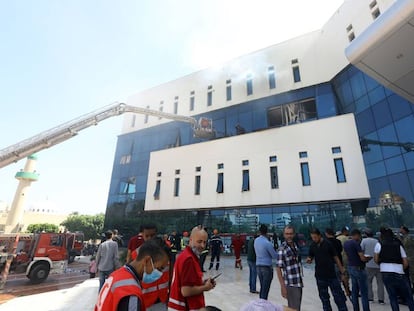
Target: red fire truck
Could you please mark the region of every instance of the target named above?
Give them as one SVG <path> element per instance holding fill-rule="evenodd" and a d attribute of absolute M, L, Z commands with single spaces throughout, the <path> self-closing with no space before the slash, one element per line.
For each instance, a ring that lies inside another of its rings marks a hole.
<path fill-rule="evenodd" d="M 78 232 L 74 233 L 47 233 L 25 234 L 0 234 L 0 269 L 3 275 L 8 273 L 7 268 L 8 262 L 10 270 L 19 273 L 25 272 L 30 281 L 35 284 L 41 283 L 48 277 L 49 273 L 63 273 L 67 267 L 68 262 L 71 256 L 80 252 L 83 244 L 83 233 Z"/>

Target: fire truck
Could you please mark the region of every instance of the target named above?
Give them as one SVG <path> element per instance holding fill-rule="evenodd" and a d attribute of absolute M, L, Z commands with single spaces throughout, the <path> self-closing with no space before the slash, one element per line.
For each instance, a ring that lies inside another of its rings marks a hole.
<path fill-rule="evenodd" d="M 79 232 L 73 233 L 49 233 L 21 234 L 0 234 L 0 269 L 3 277 L 4 273 L 8 273 L 5 269 L 19 273 L 25 272 L 31 283 L 36 284 L 40 283 L 47 279 L 49 273 L 55 274 L 62 273 L 66 270 L 70 257 L 81 252 L 83 244 L 83 233 Z"/>

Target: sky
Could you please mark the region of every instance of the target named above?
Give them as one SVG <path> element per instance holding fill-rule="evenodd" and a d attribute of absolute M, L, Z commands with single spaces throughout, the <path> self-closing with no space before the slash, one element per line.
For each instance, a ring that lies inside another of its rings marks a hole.
<path fill-rule="evenodd" d="M 321 28 L 342 4 L 343 0 L 261 0 L 257 1 L 237 0 L 130 0 L 119 1 L 105 0 L 85 0 L 56 1 L 52 0 L 0 1 L 0 150 L 27 138 L 115 102 L 122 102 L 135 93 L 208 67 L 215 66 L 234 58 Z M 58 213 L 96 214 L 105 212 L 117 139 L 120 134 L 123 117 L 117 116 L 82 131 L 72 139 L 39 152 L 36 170 L 39 174 L 39 180 L 33 183 L 27 194 L 25 209 L 48 209 Z M 11 205 L 18 183 L 13 175 L 25 166 L 25 159 L 0 169 L 0 200 Z"/>

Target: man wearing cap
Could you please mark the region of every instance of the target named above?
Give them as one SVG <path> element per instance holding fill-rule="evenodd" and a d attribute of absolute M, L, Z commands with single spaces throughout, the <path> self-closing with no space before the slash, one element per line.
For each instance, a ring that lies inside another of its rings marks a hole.
<path fill-rule="evenodd" d="M 374 277 L 376 278 L 377 288 L 377 296 L 379 304 L 384 304 L 384 287 L 379 265 L 375 263 L 373 258 L 366 263 L 366 267 L 368 283 L 368 300 L 373 302 L 374 297 L 372 285 Z M 379 241 L 373 237 L 373 233 L 371 229 L 367 228 L 364 231 L 367 237 L 362 240 L 361 244 L 361 248 L 364 254 L 374 257 L 374 252 L 375 246 Z"/>
<path fill-rule="evenodd" d="M 352 292 L 351 296 L 354 310 L 359 310 L 359 292 L 361 295 L 362 307 L 364 311 L 368 311 L 370 310 L 368 298 L 368 293 L 367 274 L 365 270 L 365 263 L 373 257 L 365 256 L 362 250 L 360 245 L 361 237 L 361 231 L 358 229 L 353 229 L 351 232 L 351 239 L 344 242 L 344 249 L 348 259 L 348 273 L 350 274 L 352 282 Z"/>
<path fill-rule="evenodd" d="M 98 246 L 98 250 L 96 256 L 96 263 L 98 271 L 99 279 L 99 291 L 100 291 L 105 281 L 112 272 L 116 270 L 119 266 L 118 253 L 118 243 L 112 240 L 112 235 L 113 235 L 112 231 L 106 231 L 105 236 L 106 240 Z"/>

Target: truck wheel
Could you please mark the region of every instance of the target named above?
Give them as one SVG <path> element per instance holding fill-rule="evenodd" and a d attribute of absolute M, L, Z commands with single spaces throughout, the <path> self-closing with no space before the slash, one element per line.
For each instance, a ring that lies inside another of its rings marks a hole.
<path fill-rule="evenodd" d="M 28 276 L 32 284 L 38 284 L 44 281 L 48 276 L 50 269 L 48 265 L 44 264 L 36 264 L 31 270 Z"/>

